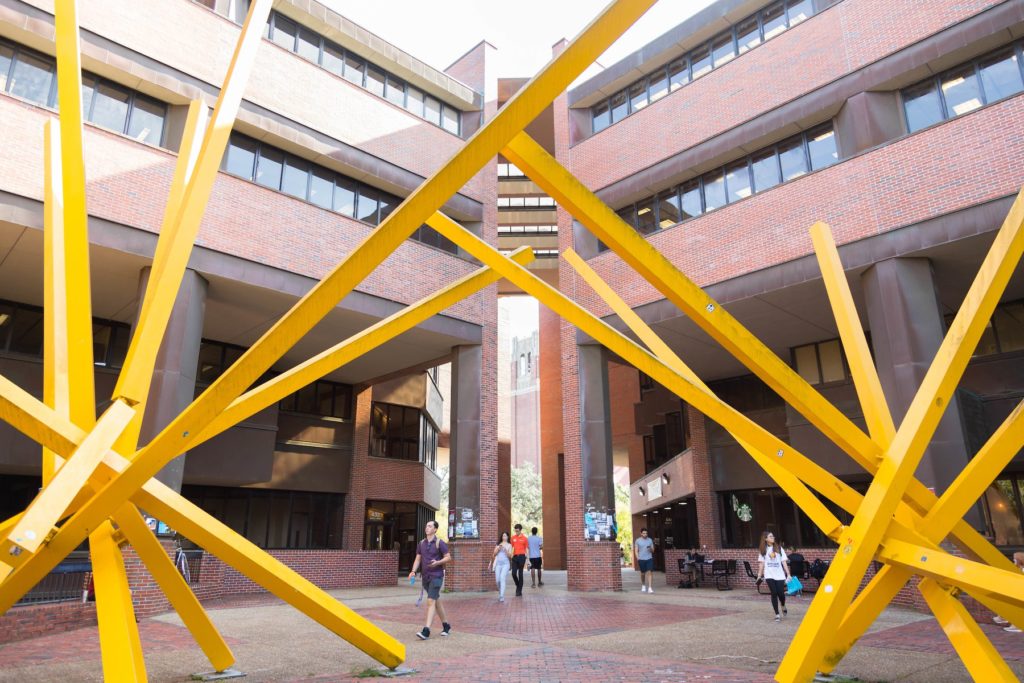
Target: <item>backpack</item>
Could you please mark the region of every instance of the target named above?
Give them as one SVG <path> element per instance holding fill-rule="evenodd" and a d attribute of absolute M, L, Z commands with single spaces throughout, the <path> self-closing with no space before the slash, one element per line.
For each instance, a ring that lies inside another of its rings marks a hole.
<path fill-rule="evenodd" d="M 828 563 L 819 558 L 812 561 L 811 563 L 809 572 L 810 576 L 818 580 L 822 580 L 827 572 L 828 568 Z"/>

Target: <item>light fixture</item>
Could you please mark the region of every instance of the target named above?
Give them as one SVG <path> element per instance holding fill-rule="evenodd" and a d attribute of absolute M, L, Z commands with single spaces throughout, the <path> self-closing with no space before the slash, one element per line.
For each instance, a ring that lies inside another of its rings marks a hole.
<path fill-rule="evenodd" d="M 645 490 L 643 486 L 639 486 L 638 488 L 640 496 L 645 496 Z"/>
<path fill-rule="evenodd" d="M 654 509 L 653 514 L 655 514 L 655 515 L 659 513 L 659 511 L 655 510 Z"/>
<path fill-rule="evenodd" d="M 671 510 L 671 508 L 669 505 L 668 507 L 664 507 L 663 509 L 669 511 Z"/>
<path fill-rule="evenodd" d="M 666 472 L 661 475 L 662 482 L 666 485 L 670 484 L 670 479 Z"/>
<path fill-rule="evenodd" d="M 687 503 L 688 502 L 684 501 L 683 502 L 679 504 L 682 505 L 687 505 Z"/>

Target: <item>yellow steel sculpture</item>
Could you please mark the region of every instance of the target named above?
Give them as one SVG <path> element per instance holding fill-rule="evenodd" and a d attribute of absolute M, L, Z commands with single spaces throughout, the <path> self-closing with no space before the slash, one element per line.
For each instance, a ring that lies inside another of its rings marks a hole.
<path fill-rule="evenodd" d="M 920 577 L 919 589 L 975 680 L 1014 680 L 1014 676 L 957 598 L 962 590 L 1019 626 L 1024 626 L 1024 575 L 961 518 L 1024 443 L 1024 404 L 1018 407 L 939 499 L 912 474 L 1024 249 L 1024 193 L 1014 204 L 902 424 L 897 428 L 887 407 L 828 227 L 817 223 L 810 231 L 869 430 L 863 432 L 693 283 L 521 131 L 655 0 L 617 0 L 267 333 L 144 449 L 136 446 L 155 359 L 241 98 L 272 0 L 254 0 L 211 117 L 202 103 L 192 103 L 137 328 L 111 403 L 97 422 L 94 408 L 88 250 L 76 0 L 55 1 L 60 123 L 47 124 L 45 140 L 45 322 L 44 399 L 42 403 L 0 376 L 0 417 L 43 446 L 43 489 L 24 513 L 0 524 L 0 613 L 6 610 L 88 536 L 93 556 L 104 672 L 109 680 L 145 680 L 145 665 L 119 545 L 130 542 L 217 670 L 231 666 L 234 657 L 143 521 L 138 507 L 156 515 L 239 571 L 384 664 L 395 667 L 405 656 L 400 643 L 151 477 L 171 459 L 314 380 L 373 349 L 503 276 L 723 426 L 840 548 L 776 676 L 779 681 L 809 681 L 817 670 L 829 672 L 910 577 Z M 579 257 L 570 251 L 564 256 L 648 348 L 644 349 L 526 270 L 532 255 L 526 248 L 507 257 L 436 210 L 500 151 L 629 264 L 875 477 L 864 496 L 717 398 Z M 425 221 L 482 262 L 484 268 L 260 386 L 248 387 Z M 872 558 L 885 564 L 854 601 L 854 594 Z M 845 527 L 814 492 L 853 515 L 853 524 Z M 939 547 L 948 535 L 967 557 L 955 557 Z"/>

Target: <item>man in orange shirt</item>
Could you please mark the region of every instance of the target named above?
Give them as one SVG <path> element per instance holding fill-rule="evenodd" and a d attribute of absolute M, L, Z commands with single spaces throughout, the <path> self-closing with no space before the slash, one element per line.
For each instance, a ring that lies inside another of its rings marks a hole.
<path fill-rule="evenodd" d="M 511 537 L 511 544 L 513 549 L 512 566 L 512 576 L 516 586 L 516 597 L 522 597 L 522 592 L 524 581 L 524 569 L 527 559 L 528 543 L 528 539 L 522 532 L 522 525 L 517 523 L 514 527 L 515 534 Z"/>

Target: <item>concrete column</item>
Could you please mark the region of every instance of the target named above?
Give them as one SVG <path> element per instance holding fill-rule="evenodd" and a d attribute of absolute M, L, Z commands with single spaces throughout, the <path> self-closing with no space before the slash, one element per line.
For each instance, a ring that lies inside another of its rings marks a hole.
<path fill-rule="evenodd" d="M 944 337 L 945 329 L 937 297 L 930 260 L 920 258 L 894 258 L 878 262 L 865 271 L 862 278 L 876 364 L 887 400 L 896 424 L 900 424 L 922 381 Z M 917 470 L 917 478 L 940 495 L 970 459 L 966 446 L 959 402 L 954 395 Z M 977 527 L 982 520 L 975 508 L 966 519 Z"/>
<path fill-rule="evenodd" d="M 140 435 L 140 445 L 146 444 L 186 408 L 194 399 L 197 367 L 201 342 L 208 282 L 195 271 L 188 269 L 184 275 L 155 364 L 153 376 Z M 180 493 L 186 456 L 182 454 L 157 473 L 157 479 Z M 143 299 L 150 272 L 149 266 L 140 273 L 139 302 Z"/>
<path fill-rule="evenodd" d="M 579 387 L 581 464 L 584 511 L 614 515 L 615 508 L 612 454 L 611 424 L 607 361 L 604 348 L 599 346 L 587 345 L 579 347 L 578 364 Z"/>

